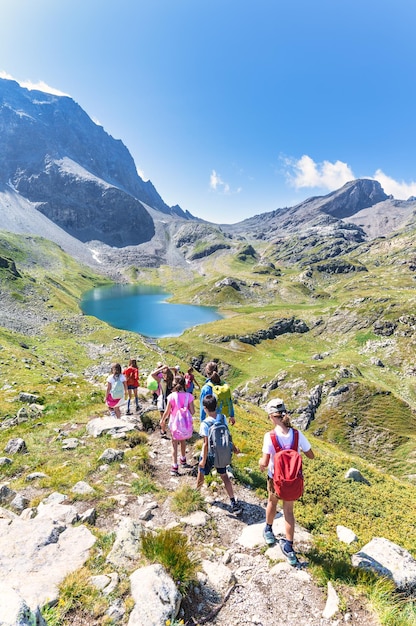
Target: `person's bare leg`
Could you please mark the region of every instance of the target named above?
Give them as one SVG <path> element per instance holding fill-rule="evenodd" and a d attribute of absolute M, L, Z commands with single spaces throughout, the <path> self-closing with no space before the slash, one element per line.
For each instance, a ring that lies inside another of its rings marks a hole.
<path fill-rule="evenodd" d="M 223 482 L 228 495 L 230 498 L 234 498 L 234 494 L 232 484 L 230 479 L 226 472 L 225 473 L 220 475 Z"/>
<path fill-rule="evenodd" d="M 292 501 L 287 502 L 283 500 L 283 511 L 285 522 L 285 529 L 286 539 L 291 542 L 293 542 L 294 536 L 295 527 L 294 506 L 294 502 Z"/>

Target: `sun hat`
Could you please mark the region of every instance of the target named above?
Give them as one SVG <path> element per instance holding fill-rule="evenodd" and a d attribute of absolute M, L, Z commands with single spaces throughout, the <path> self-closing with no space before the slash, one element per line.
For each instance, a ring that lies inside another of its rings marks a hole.
<path fill-rule="evenodd" d="M 282 399 L 278 398 L 273 398 L 275 399 L 270 400 L 266 406 L 266 411 L 268 415 L 272 414 L 276 412 L 286 412 L 286 408 L 284 403 Z"/>

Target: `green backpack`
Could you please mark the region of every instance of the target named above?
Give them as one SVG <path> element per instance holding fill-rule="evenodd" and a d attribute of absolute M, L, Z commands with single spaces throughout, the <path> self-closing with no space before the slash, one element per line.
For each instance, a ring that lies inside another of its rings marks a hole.
<path fill-rule="evenodd" d="M 232 401 L 230 388 L 228 384 L 224 383 L 216 385 L 209 381 L 208 383 L 212 388 L 213 393 L 217 400 L 217 412 L 226 416 L 229 417 L 231 413 Z"/>

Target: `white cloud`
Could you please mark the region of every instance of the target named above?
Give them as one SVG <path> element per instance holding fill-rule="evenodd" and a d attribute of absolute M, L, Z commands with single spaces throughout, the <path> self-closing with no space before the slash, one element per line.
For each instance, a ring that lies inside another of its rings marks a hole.
<path fill-rule="evenodd" d="M 303 155 L 300 159 L 296 160 L 292 159 L 286 159 L 286 165 L 289 166 L 288 178 L 291 185 L 298 189 L 308 187 L 316 187 L 331 190 L 341 187 L 347 182 L 353 180 L 355 177 L 349 165 L 338 160 L 334 163 L 325 160 L 321 163 L 316 163 L 312 158 L 307 155 Z"/>
<path fill-rule="evenodd" d="M 397 181 L 387 175 L 379 168 L 372 177 L 371 177 L 379 182 L 383 188 L 386 194 L 392 195 L 397 199 L 406 199 L 412 196 L 416 196 L 416 182 L 414 181 L 407 183 L 403 181 Z"/>
<path fill-rule="evenodd" d="M 225 195 L 231 195 L 240 194 L 243 188 L 239 187 L 235 189 L 231 189 L 230 185 L 222 180 L 221 176 L 213 169 L 210 176 L 210 188 L 214 191 L 221 193 Z"/>
<path fill-rule="evenodd" d="M 224 182 L 219 174 L 214 170 L 212 170 L 212 172 L 210 176 L 210 186 L 212 190 L 217 191 L 221 191 L 225 194 L 229 193 L 230 192 L 230 188 L 228 184 Z"/>
<path fill-rule="evenodd" d="M 312 158 L 307 155 L 303 155 L 300 159 L 288 158 L 282 158 L 286 167 L 286 176 L 290 184 L 297 189 L 306 188 L 318 188 L 332 191 L 341 187 L 347 182 L 355 179 L 356 177 L 348 164 L 338 160 L 333 163 L 325 160 L 321 163 L 316 163 Z M 376 180 L 380 183 L 386 194 L 391 195 L 397 199 L 406 199 L 412 196 L 416 196 L 416 181 L 412 181 L 408 183 L 404 181 L 397 181 L 383 172 L 381 169 L 377 169 L 374 175 L 366 175 L 361 177 Z"/>
<path fill-rule="evenodd" d="M 26 88 L 30 90 L 36 90 L 40 91 L 54 95 L 63 96 L 67 96 L 69 95 L 59 90 L 48 85 L 44 81 L 40 81 L 34 84 L 32 81 L 20 81 L 4 71 L 0 71 L 0 77 L 5 79 L 14 80 L 20 84 L 20 86 Z"/>

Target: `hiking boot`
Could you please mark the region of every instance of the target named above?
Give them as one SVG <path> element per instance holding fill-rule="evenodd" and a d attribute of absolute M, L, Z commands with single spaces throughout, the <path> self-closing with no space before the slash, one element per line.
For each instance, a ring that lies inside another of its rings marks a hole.
<path fill-rule="evenodd" d="M 140 410 L 140 409 L 139 405 L 137 405 L 135 410 L 137 411 L 135 412 L 139 412 Z"/>
<path fill-rule="evenodd" d="M 236 501 L 235 501 L 231 503 L 230 508 L 230 512 L 235 515 L 238 515 L 242 513 L 242 508 L 240 504 Z"/>
<path fill-rule="evenodd" d="M 179 476 L 178 466 L 172 466 L 170 472 L 171 476 Z"/>
<path fill-rule="evenodd" d="M 268 530 L 264 529 L 263 532 L 263 537 L 265 541 L 268 546 L 273 546 L 276 542 L 276 538 L 272 530 Z"/>
<path fill-rule="evenodd" d="M 288 562 L 291 566 L 296 566 L 299 562 L 295 552 L 294 551 L 287 542 L 287 541 L 283 539 L 279 541 L 279 543 L 280 547 L 283 554 L 286 558 Z"/>
<path fill-rule="evenodd" d="M 130 411 L 126 411 L 125 415 L 132 415 L 132 412 Z"/>
<path fill-rule="evenodd" d="M 180 466 L 183 468 L 191 468 L 191 465 L 187 463 L 186 458 L 184 459 L 181 458 L 180 461 Z"/>
<path fill-rule="evenodd" d="M 165 431 L 161 431 L 161 438 L 166 439 L 168 439 L 167 432 Z"/>

